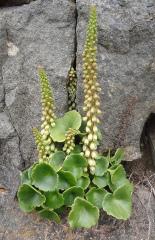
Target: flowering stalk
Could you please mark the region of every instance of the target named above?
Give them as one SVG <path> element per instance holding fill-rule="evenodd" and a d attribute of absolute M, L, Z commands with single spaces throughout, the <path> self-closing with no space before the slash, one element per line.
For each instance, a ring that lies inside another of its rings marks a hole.
<path fill-rule="evenodd" d="M 65 143 L 63 148 L 63 152 L 64 151 L 69 155 L 74 148 L 75 146 L 75 135 L 77 134 L 77 130 L 70 128 L 69 129 L 66 134 L 66 138 Z"/>
<path fill-rule="evenodd" d="M 53 96 L 51 87 L 50 87 L 48 79 L 46 74 L 43 68 L 39 68 L 39 73 L 41 92 L 42 111 L 42 116 L 41 121 L 42 119 L 41 129 L 41 133 L 44 144 L 47 149 L 49 149 L 49 155 L 55 151 L 55 147 L 51 137 L 50 136 L 50 131 L 49 133 L 50 127 L 55 127 L 55 121 L 56 117 L 54 111 L 55 109 Z"/>
<path fill-rule="evenodd" d="M 33 128 L 33 133 L 37 147 L 38 153 L 39 161 L 47 161 L 47 159 L 48 149 L 46 148 L 42 138 L 42 136 L 40 132 L 37 128 Z"/>
<path fill-rule="evenodd" d="M 77 81 L 77 77 L 76 72 L 72 66 L 69 72 L 68 81 L 67 87 L 68 91 L 68 102 L 69 110 L 75 110 L 76 108 L 76 104 L 75 99 L 76 101 L 76 95 Z"/>
<path fill-rule="evenodd" d="M 101 90 L 98 83 L 97 82 L 97 67 L 96 58 L 97 46 L 96 48 L 97 40 L 97 21 L 96 10 L 95 6 L 93 6 L 90 11 L 90 19 L 88 25 L 86 40 L 84 48 L 83 57 L 83 68 L 84 90 L 84 105 L 83 109 L 85 113 L 85 117 L 83 119 L 86 123 L 86 131 L 87 135 L 84 138 L 83 151 L 85 156 L 88 160 L 89 167 L 91 172 L 94 173 L 95 169 L 97 153 L 97 147 L 98 131 L 99 115 L 101 112 L 99 106 L 100 108 L 100 104 L 99 91 Z"/>

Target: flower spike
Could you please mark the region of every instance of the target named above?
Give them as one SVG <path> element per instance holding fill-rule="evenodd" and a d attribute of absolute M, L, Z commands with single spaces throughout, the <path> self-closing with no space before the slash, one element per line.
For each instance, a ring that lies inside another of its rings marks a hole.
<path fill-rule="evenodd" d="M 50 128 L 55 126 L 55 121 L 56 117 L 54 112 L 55 108 L 54 104 L 54 100 L 51 87 L 50 86 L 47 76 L 43 68 L 40 67 L 39 69 L 39 73 L 41 92 L 42 111 L 42 116 L 41 120 L 42 120 L 41 130 L 41 134 L 46 148 L 50 148 L 50 150 L 49 154 L 55 151 L 54 142 L 53 145 L 52 142 L 53 142 L 51 137 L 50 136 L 50 131 L 49 133 Z M 52 147 L 50 147 L 51 143 L 52 145 Z"/>
<path fill-rule="evenodd" d="M 97 40 L 97 22 L 96 9 L 94 5 L 90 10 L 90 19 L 88 25 L 86 40 L 84 48 L 83 57 L 83 68 L 84 90 L 85 95 L 84 100 L 84 105 L 83 109 L 85 113 L 84 121 L 86 122 L 86 131 L 87 135 L 83 138 L 84 144 L 83 149 L 85 157 L 88 159 L 88 163 L 90 167 L 90 172 L 94 173 L 96 164 L 95 160 L 97 156 L 97 147 L 98 131 L 99 115 L 101 112 L 99 106 L 100 108 L 100 100 L 99 95 L 100 89 L 99 85 L 97 81 L 97 67 L 96 58 L 97 46 L 96 48 Z"/>
<path fill-rule="evenodd" d="M 47 161 L 47 155 L 46 157 L 47 152 L 45 148 L 44 142 L 43 141 L 42 136 L 40 132 L 37 128 L 33 128 L 32 130 L 34 137 L 37 147 L 37 148 L 39 155 L 38 153 L 39 159 L 39 161 Z"/>
<path fill-rule="evenodd" d="M 64 145 L 63 150 L 66 151 L 67 154 L 69 155 L 73 150 L 75 146 L 75 136 L 78 132 L 77 130 L 70 128 L 69 129 L 66 134 L 65 144 Z"/>
<path fill-rule="evenodd" d="M 69 111 L 74 110 L 76 110 L 76 95 L 77 81 L 77 77 L 76 72 L 72 66 L 69 72 L 68 79 L 67 87 L 68 91 L 68 103 Z"/>

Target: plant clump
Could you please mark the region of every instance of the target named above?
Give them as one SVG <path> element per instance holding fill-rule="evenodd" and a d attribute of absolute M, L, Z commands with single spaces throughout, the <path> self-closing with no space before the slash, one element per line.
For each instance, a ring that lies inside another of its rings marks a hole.
<path fill-rule="evenodd" d="M 97 64 L 96 59 L 97 47 L 97 22 L 96 9 L 93 5 L 90 10 L 90 16 L 83 56 L 84 100 L 84 115 L 82 118 L 81 114 L 74 109 L 75 105 L 61 117 L 57 117 L 54 112 L 55 108 L 53 94 L 45 71 L 39 67 L 39 74 L 41 91 L 42 111 L 42 118 L 41 131 L 34 127 L 33 132 L 38 151 L 38 161 L 21 173 L 21 182 L 17 194 L 20 207 L 24 212 L 36 212 L 43 218 L 60 223 L 62 214 L 65 208 L 68 213 L 68 222 L 71 228 L 89 228 L 97 224 L 101 208 L 108 214 L 118 219 L 126 220 L 130 217 L 132 208 L 132 199 L 133 185 L 128 179 L 124 168 L 121 162 L 124 160 L 124 149 L 118 148 L 114 154 L 109 153 L 105 156 L 98 150 L 98 146 L 100 139 L 99 127 L 100 101 L 99 96 L 100 88 L 97 82 Z M 75 72 L 71 68 L 70 77 L 75 78 Z M 74 91 L 71 91 L 72 87 L 69 88 L 71 96 Z"/>

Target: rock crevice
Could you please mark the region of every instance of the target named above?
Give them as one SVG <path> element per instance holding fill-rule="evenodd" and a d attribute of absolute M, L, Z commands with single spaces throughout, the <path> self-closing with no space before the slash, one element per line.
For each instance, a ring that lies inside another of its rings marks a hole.
<path fill-rule="evenodd" d="M 24 4 L 28 4 L 32 1 L 35 1 L 33 0 L 1 0 L 0 5 L 0 7 L 5 7 L 16 6 L 20 6 Z"/>

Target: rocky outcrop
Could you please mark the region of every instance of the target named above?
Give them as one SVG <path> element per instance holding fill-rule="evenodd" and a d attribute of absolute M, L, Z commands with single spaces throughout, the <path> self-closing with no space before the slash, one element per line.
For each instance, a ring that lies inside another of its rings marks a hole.
<path fill-rule="evenodd" d="M 0 206 L 0 238 L 7 240 L 60 239 L 65 236 L 69 239 L 89 239 L 128 240 L 148 239 L 148 231 L 143 231 L 139 236 L 135 227 L 133 232 L 134 222 L 140 228 L 148 229 L 149 223 L 142 225 L 146 217 L 145 211 L 134 214 L 129 223 L 119 226 L 113 233 L 114 221 L 104 216 L 99 227 L 89 231 L 77 231 L 74 236 L 69 231 L 65 224 L 59 226 L 43 221 L 35 215 L 23 214 L 19 209 L 16 200 L 16 192 L 18 187 L 20 170 L 30 165 L 35 159 L 35 148 L 31 131 L 32 127 L 38 126 L 40 122 L 40 98 L 37 65 L 44 65 L 53 87 L 56 103 L 58 107 L 57 113 L 61 114 L 66 110 L 67 100 L 66 84 L 68 71 L 72 62 L 76 62 L 78 77 L 78 105 L 81 110 L 82 103 L 81 55 L 85 36 L 85 29 L 88 18 L 88 12 L 90 1 L 73 0 L 37 0 L 21 6 L 4 7 L 0 9 Z M 104 135 L 101 149 L 115 148 L 121 145 L 126 147 L 126 160 L 138 159 L 140 155 L 140 138 L 145 121 L 151 112 L 155 112 L 155 2 L 148 0 L 141 1 L 135 0 L 110 0 L 102 1 L 96 0 L 92 2 L 97 4 L 99 25 L 98 48 L 99 78 L 102 89 L 101 97 L 103 114 L 102 119 L 102 131 Z M 142 197 L 145 205 L 146 194 L 141 194 L 142 189 L 138 189 L 136 194 Z M 149 211 L 153 210 L 155 206 L 151 203 Z M 155 233 L 152 227 L 150 237 Z M 137 204 L 133 210 L 137 211 Z M 28 1 L 20 1 L 24 4 Z"/>

